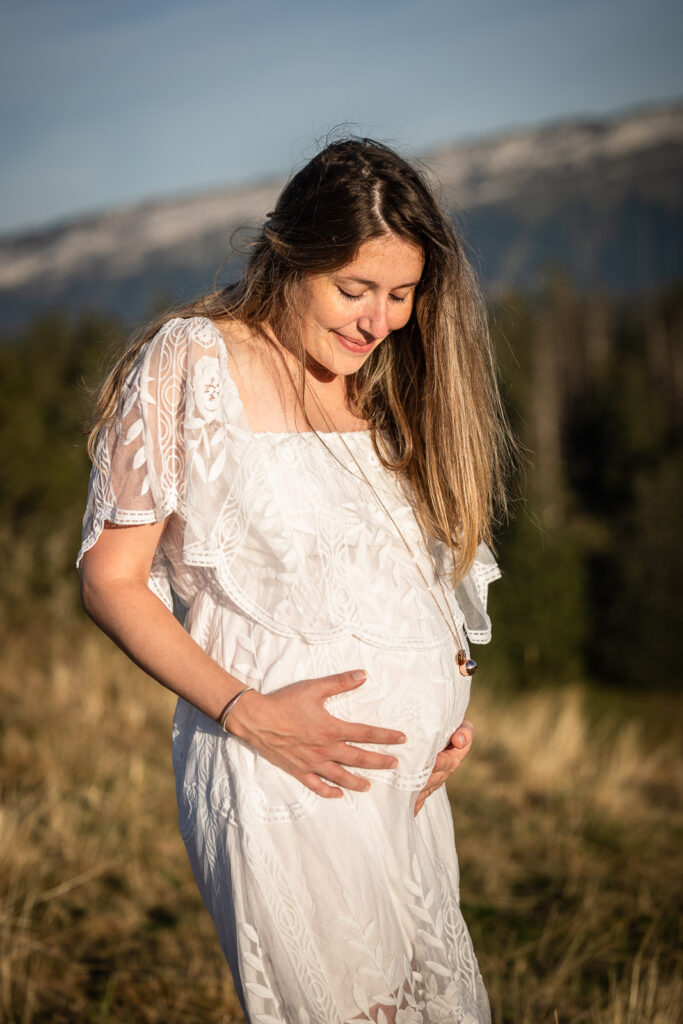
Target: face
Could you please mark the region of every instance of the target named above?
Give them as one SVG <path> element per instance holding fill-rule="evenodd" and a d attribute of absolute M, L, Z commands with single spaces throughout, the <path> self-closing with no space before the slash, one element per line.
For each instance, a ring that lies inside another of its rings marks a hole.
<path fill-rule="evenodd" d="M 356 372 L 374 350 L 390 333 L 406 324 L 413 310 L 414 294 L 424 266 L 424 254 L 420 247 L 392 234 L 363 242 L 355 259 L 336 271 L 307 277 L 302 284 L 303 343 L 309 355 L 319 364 L 333 374 L 346 376 Z"/>

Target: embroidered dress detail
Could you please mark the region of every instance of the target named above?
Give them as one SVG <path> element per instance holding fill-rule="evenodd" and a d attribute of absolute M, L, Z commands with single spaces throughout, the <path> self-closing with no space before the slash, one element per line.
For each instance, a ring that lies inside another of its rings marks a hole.
<path fill-rule="evenodd" d="M 443 787 L 412 817 L 416 796 L 465 712 L 472 682 L 456 670 L 452 638 L 391 523 L 376 502 L 369 500 L 338 434 L 324 434 L 337 462 L 313 433 L 253 433 L 230 373 L 224 339 L 209 319 L 195 317 L 169 320 L 143 349 L 127 378 L 119 414 L 98 439 L 78 560 L 98 539 L 106 521 L 126 525 L 168 521 L 153 561 L 149 584 L 205 651 L 243 683 L 266 694 L 293 682 L 363 667 L 369 677 L 360 688 L 327 700 L 327 709 L 339 718 L 402 729 L 409 741 L 398 748 L 375 748 L 396 754 L 400 767 L 389 771 L 353 769 L 373 782 L 368 794 L 345 790 L 342 800 L 322 799 L 179 698 L 173 720 L 173 757 L 180 827 L 200 891 L 214 922 L 251 1024 L 345 1024 L 352 1021 L 488 1024 L 488 1003 L 459 903 L 459 879 L 450 806 Z M 460 633 L 471 642 L 488 643 L 491 628 L 486 606 L 488 584 L 501 574 L 489 549 L 481 543 L 472 569 L 454 590 L 446 581 L 446 547 L 432 541 L 430 559 L 402 484 L 380 462 L 368 431 L 344 433 L 345 440 L 410 542 L 426 575 L 438 570 Z"/>

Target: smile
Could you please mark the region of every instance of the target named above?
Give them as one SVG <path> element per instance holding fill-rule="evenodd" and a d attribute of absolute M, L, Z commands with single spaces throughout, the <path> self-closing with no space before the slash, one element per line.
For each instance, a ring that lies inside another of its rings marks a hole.
<path fill-rule="evenodd" d="M 362 354 L 370 351 L 375 344 L 374 340 L 368 343 L 357 341 L 346 337 L 338 332 L 333 330 L 332 332 L 344 347 L 357 354 Z"/>

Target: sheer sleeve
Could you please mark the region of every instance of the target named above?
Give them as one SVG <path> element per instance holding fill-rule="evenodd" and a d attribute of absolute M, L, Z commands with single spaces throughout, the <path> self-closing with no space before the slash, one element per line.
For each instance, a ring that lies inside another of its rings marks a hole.
<path fill-rule="evenodd" d="M 502 573 L 491 550 L 485 542 L 481 541 L 476 550 L 474 562 L 466 575 L 453 588 L 448 581 L 448 571 L 451 565 L 451 557 L 448 549 L 442 541 L 431 540 L 430 549 L 439 574 L 445 582 L 445 595 L 459 621 L 461 621 L 470 642 L 478 644 L 490 643 L 491 637 L 491 622 L 488 612 L 488 589 L 490 583 L 501 578 Z"/>
<path fill-rule="evenodd" d="M 465 628 L 470 641 L 479 644 L 489 643 L 491 639 L 491 623 L 487 608 L 489 583 L 501 578 L 502 573 L 490 549 L 483 541 L 478 546 L 474 562 L 469 572 L 459 583 L 455 589 L 455 594 L 463 614 Z"/>
<path fill-rule="evenodd" d="M 134 525 L 158 522 L 184 507 L 184 416 L 186 384 L 187 346 L 179 343 L 171 320 L 143 348 L 126 379 L 115 419 L 101 430 L 96 446 L 96 454 L 90 477 L 87 505 L 83 522 L 82 544 L 76 561 L 79 566 L 83 554 L 97 542 L 106 521 L 120 525 Z"/>

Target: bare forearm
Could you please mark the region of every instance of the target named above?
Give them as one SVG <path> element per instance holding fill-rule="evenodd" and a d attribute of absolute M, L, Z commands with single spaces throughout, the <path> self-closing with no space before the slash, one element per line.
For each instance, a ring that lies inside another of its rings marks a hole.
<path fill-rule="evenodd" d="M 96 544 L 85 552 L 81 564 L 81 599 L 86 612 L 128 656 L 156 680 L 215 720 L 228 702 L 245 688 L 241 682 L 216 663 L 189 635 L 163 603 L 149 589 L 147 583 L 153 558 L 166 525 L 164 521 L 130 527 L 112 526 L 104 529 Z M 393 744 L 403 742 L 406 736 L 394 730 L 340 720 L 331 715 L 324 706 L 327 697 L 361 686 L 366 674 L 362 671 L 349 671 L 332 676 L 294 681 L 267 695 L 252 690 L 229 711 L 228 722 L 232 734 L 252 746 L 258 753 L 323 797 L 342 796 L 341 786 L 363 791 L 369 786 L 366 780 L 346 770 L 345 765 L 372 768 L 396 768 L 396 757 L 356 747 L 355 743 Z"/>
<path fill-rule="evenodd" d="M 342 787 L 363 791 L 369 787 L 367 780 L 348 771 L 345 765 L 377 769 L 397 767 L 397 757 L 359 748 L 354 743 L 397 744 L 405 741 L 405 735 L 395 730 L 340 720 L 331 715 L 323 705 L 328 697 L 359 687 L 366 677 L 361 670 L 313 679 L 294 681 L 270 694 L 249 692 L 228 715 L 230 731 L 275 765 L 321 796 L 342 797 Z M 84 609 L 129 657 L 157 681 L 216 720 L 229 700 L 245 687 L 208 656 L 146 585 L 150 557 L 133 566 L 125 564 L 127 551 L 134 549 L 135 537 L 120 549 L 120 557 L 110 557 L 117 541 L 106 538 L 103 546 L 85 554 L 81 572 L 81 593 Z M 136 527 L 136 536 L 144 541 L 143 527 Z M 152 542 L 156 542 L 153 531 L 146 530 Z"/>
<path fill-rule="evenodd" d="M 215 720 L 229 699 L 244 688 L 244 684 L 221 667 L 198 645 L 156 595 L 140 580 L 122 579 L 108 582 L 106 586 L 82 585 L 82 603 L 89 616 L 135 663 L 165 687 L 184 699 Z"/>

